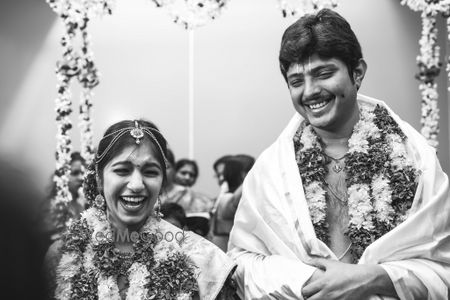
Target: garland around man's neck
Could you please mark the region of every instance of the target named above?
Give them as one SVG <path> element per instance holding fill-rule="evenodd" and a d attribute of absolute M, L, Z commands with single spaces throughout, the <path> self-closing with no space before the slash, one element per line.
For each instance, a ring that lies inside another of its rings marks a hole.
<path fill-rule="evenodd" d="M 351 251 L 355 260 L 359 259 L 366 248 L 374 241 L 394 228 L 406 219 L 408 211 L 412 204 L 416 189 L 418 172 L 409 158 L 405 144 L 406 137 L 397 124 L 384 107 L 377 105 L 375 107 L 360 103 L 360 119 L 355 126 L 353 133 L 348 142 L 349 148 L 345 161 L 345 169 L 347 176 L 349 224 L 346 232 L 352 243 Z M 326 219 L 327 206 L 325 184 L 325 178 L 328 171 L 326 166 L 327 162 L 322 147 L 322 143 L 311 125 L 301 126 L 293 138 L 296 154 L 296 158 L 312 220 L 317 237 L 325 243 L 329 243 L 328 226 Z"/>

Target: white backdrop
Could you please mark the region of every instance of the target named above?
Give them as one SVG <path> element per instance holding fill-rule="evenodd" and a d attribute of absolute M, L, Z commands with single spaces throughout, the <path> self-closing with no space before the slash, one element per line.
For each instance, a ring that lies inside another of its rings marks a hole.
<path fill-rule="evenodd" d="M 282 18 L 276 0 L 231 0 L 228 7 L 220 18 L 195 32 L 195 156 L 200 166 L 200 176 L 196 188 L 212 196 L 216 195 L 217 187 L 213 177 L 212 165 L 215 159 L 224 154 L 247 153 L 256 156 L 274 140 L 294 113 L 286 86 L 278 67 L 278 51 L 282 33 L 291 21 Z M 150 0 L 118 0 L 113 15 L 91 22 L 92 42 L 97 65 L 101 73 L 101 83 L 95 90 L 93 119 L 96 142 L 108 125 L 120 119 L 144 117 L 154 121 L 166 136 L 177 158 L 188 157 L 188 33 L 170 20 L 164 10 L 157 9 Z M 54 116 L 54 99 L 56 95 L 54 66 L 61 53 L 59 41 L 63 28 L 60 22 L 44 1 L 24 0 L 19 1 L 7 0 L 0 9 L 0 43 L 0 82 L 1 115 L 0 149 L 31 165 L 41 186 L 45 187 L 54 168 L 55 129 Z M 421 27 L 419 15 L 391 0 L 340 0 L 337 10 L 349 20 L 360 40 L 369 68 L 361 90 L 365 94 L 385 100 L 392 108 L 415 127 L 419 129 L 420 101 L 418 82 L 413 78 L 417 68 L 415 64 Z M 441 128 L 439 153 L 444 169 L 449 170 L 448 112 L 445 71 L 440 77 Z M 440 38 L 444 49 L 445 25 L 440 21 Z M 74 149 L 79 149 L 79 134 L 73 129 Z M 74 88 L 74 104 L 78 103 L 78 89 Z M 74 129 L 78 114 L 74 114 Z"/>

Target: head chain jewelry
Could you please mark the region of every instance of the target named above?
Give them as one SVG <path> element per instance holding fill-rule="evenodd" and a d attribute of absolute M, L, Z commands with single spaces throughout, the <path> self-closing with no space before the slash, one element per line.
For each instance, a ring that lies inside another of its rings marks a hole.
<path fill-rule="evenodd" d="M 129 133 L 132 137 L 136 139 L 136 144 L 140 145 L 140 139 L 144 137 L 144 133 L 148 133 L 147 134 L 157 146 L 159 151 L 162 155 L 164 162 L 166 168 L 168 164 L 167 159 L 162 148 L 160 144 L 153 133 L 156 132 L 161 135 L 161 134 L 157 129 L 149 127 L 141 127 L 135 119 L 135 127 L 126 127 L 108 134 L 103 137 L 102 140 L 110 136 L 115 135 L 111 141 L 102 154 L 97 156 L 96 163 L 96 172 L 97 170 L 97 165 L 106 155 L 111 148 L 124 134 Z"/>

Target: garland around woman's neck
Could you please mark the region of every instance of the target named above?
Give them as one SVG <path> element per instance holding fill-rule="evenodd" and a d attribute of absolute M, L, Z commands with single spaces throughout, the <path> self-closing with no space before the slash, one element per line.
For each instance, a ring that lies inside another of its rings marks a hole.
<path fill-rule="evenodd" d="M 170 242 L 157 237 L 162 234 L 159 230 L 159 222 L 150 217 L 139 233 L 139 237 L 133 245 L 134 253 L 126 257 L 121 256 L 116 248 L 113 239 L 114 233 L 108 221 L 104 212 L 95 208 L 91 208 L 84 212 L 81 219 L 73 223 L 63 240 L 62 257 L 57 268 L 57 287 L 55 293 L 56 299 L 121 299 L 121 291 L 119 290 L 118 277 L 125 276 L 129 284 L 125 299 L 148 299 L 161 300 L 166 299 L 189 300 L 198 289 L 196 278 L 198 270 L 177 242 Z"/>

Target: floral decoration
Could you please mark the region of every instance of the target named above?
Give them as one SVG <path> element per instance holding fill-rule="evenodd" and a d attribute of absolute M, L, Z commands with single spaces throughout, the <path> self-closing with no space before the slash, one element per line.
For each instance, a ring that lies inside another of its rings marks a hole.
<path fill-rule="evenodd" d="M 347 176 L 349 224 L 346 233 L 352 243 L 351 251 L 354 259 L 359 259 L 364 251 L 372 242 L 391 230 L 404 221 L 412 204 L 417 184 L 418 173 L 408 155 L 405 144 L 407 139 L 397 124 L 384 107 L 378 105 L 374 107 L 367 104 L 360 104 L 360 117 L 348 142 L 349 149 L 345 159 L 345 169 Z M 327 161 L 322 148 L 322 143 L 311 125 L 304 122 L 293 138 L 296 154 L 296 159 L 316 236 L 325 243 L 329 244 L 328 227 L 326 219 L 327 203 L 326 199 L 325 178 L 328 172 Z"/>
<path fill-rule="evenodd" d="M 447 31 L 450 31 L 450 22 L 448 18 L 450 14 L 450 0 L 401 0 L 401 5 L 406 5 L 415 11 L 421 12 L 422 24 L 422 35 L 419 42 L 420 48 L 420 53 L 417 58 L 417 62 L 419 69 L 416 78 L 421 81 L 419 87 L 422 97 L 421 122 L 421 132 L 432 146 L 437 147 L 438 143 L 437 137 L 439 132 L 439 117 L 438 100 L 437 85 L 434 81 L 439 74 L 442 64 L 440 61 L 440 48 L 437 44 L 437 35 L 436 18 L 439 13 L 447 20 Z M 450 80 L 450 60 L 447 58 L 447 71 Z"/>
<path fill-rule="evenodd" d="M 332 9 L 336 8 L 338 4 L 338 0 L 278 0 L 278 6 L 282 13 L 283 17 L 299 17 L 305 14 L 314 12 L 324 8 L 328 8 Z"/>
<path fill-rule="evenodd" d="M 155 6 L 165 8 L 169 13 L 175 23 L 179 24 L 188 30 L 195 29 L 208 23 L 209 21 L 217 19 L 221 15 L 229 0 L 151 0 L 157 5 Z"/>
<path fill-rule="evenodd" d="M 93 17 L 111 13 L 112 0 L 47 0 L 47 2 L 64 23 L 65 31 L 61 39 L 61 45 L 63 49 L 63 56 L 57 63 L 56 73 L 57 81 L 57 96 L 55 103 L 57 132 L 56 137 L 56 167 L 55 174 L 53 179 L 56 185 L 56 195 L 52 201 L 51 207 L 55 225 L 59 231 L 69 225 L 72 217 L 67 208 L 68 203 L 73 199 L 68 188 L 68 179 L 70 171 L 70 155 L 72 151 L 72 145 L 69 132 L 72 127 L 70 116 L 73 110 L 72 106 L 70 85 L 74 78 L 82 85 L 82 92 L 80 104 L 80 117 L 79 126 L 81 130 L 81 153 L 88 163 L 93 157 L 92 124 L 90 112 L 92 105 L 91 99 L 92 95 L 92 90 L 98 83 L 97 69 L 92 58 L 92 53 L 90 49 L 89 36 L 87 31 L 89 20 Z M 81 35 L 82 43 L 81 49 L 76 49 L 77 39 Z"/>
<path fill-rule="evenodd" d="M 57 268 L 57 287 L 55 293 L 56 299 L 122 299 L 118 283 L 118 277 L 123 276 L 127 278 L 129 285 L 125 299 L 166 299 L 189 300 L 198 290 L 197 280 L 198 272 L 197 268 L 190 259 L 183 251 L 180 244 L 168 242 L 157 237 L 158 223 L 150 217 L 141 230 L 140 237 L 133 244 L 133 253 L 126 256 L 122 255 L 115 247 L 112 229 L 103 211 L 93 207 L 84 212 L 81 218 L 73 223 L 63 238 L 62 255 L 60 262 Z"/>

